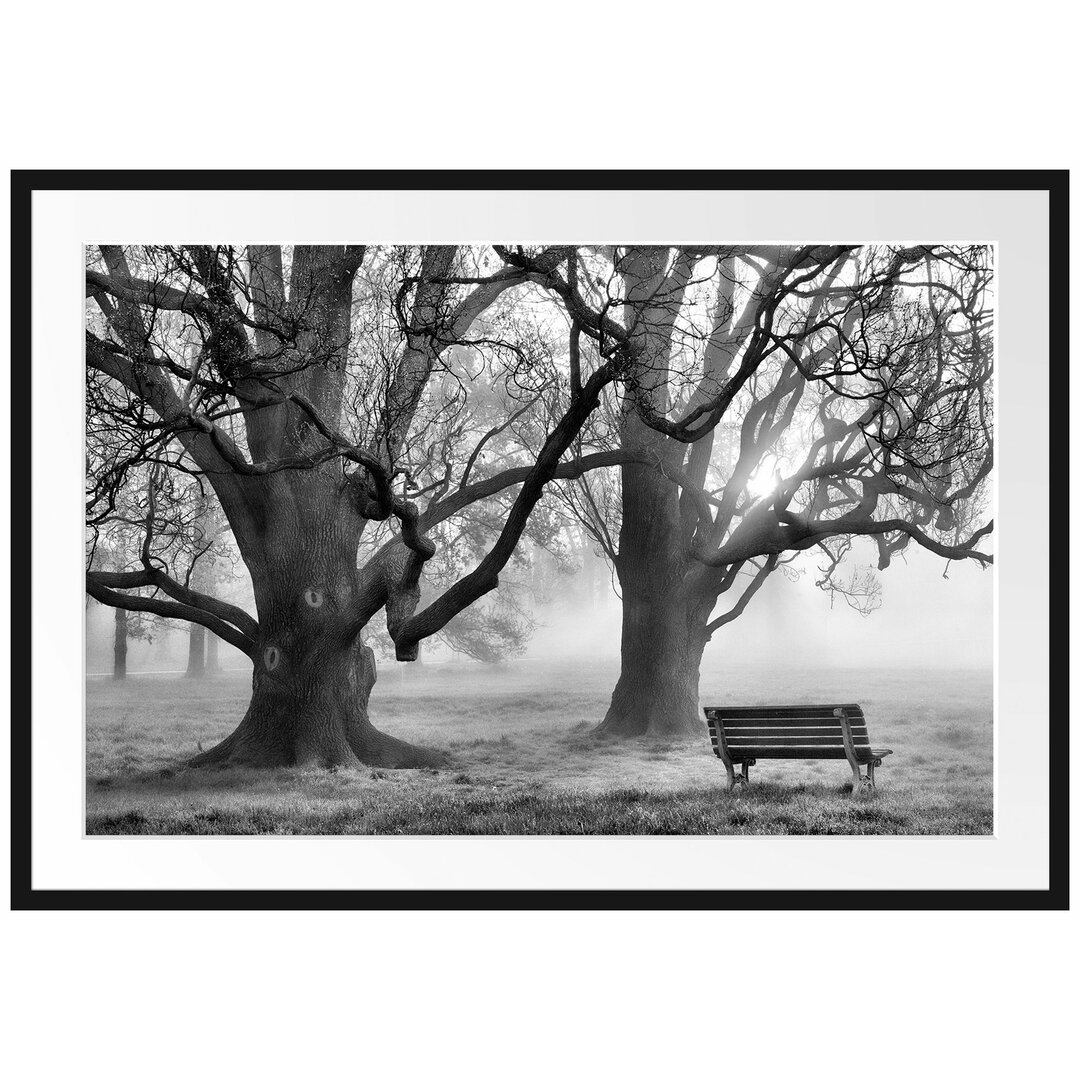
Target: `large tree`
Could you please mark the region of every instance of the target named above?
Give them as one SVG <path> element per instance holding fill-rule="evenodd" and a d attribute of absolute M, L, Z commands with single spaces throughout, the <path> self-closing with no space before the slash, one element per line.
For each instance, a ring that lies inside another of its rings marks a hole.
<path fill-rule="evenodd" d="M 91 253 L 87 273 L 88 436 L 92 447 L 87 509 L 91 524 L 109 520 L 133 475 L 149 466 L 154 478 L 150 501 L 158 508 L 174 504 L 178 477 L 189 477 L 215 497 L 250 575 L 257 614 L 198 590 L 157 555 L 158 513 L 147 512 L 139 568 L 119 573 L 88 569 L 86 590 L 102 603 L 202 625 L 250 657 L 253 664 L 252 699 L 236 730 L 193 763 L 421 765 L 438 757 L 374 729 L 366 712 L 376 666 L 360 634 L 381 609 L 399 660 L 415 659 L 420 642 L 494 588 L 549 480 L 620 460 L 616 453 L 563 460 L 607 386 L 625 375 L 625 354 L 605 348 L 603 318 L 588 310 L 577 291 L 570 249 L 299 247 L 105 247 Z M 447 370 L 447 355 L 462 346 L 484 355 L 495 382 L 546 401 L 535 443 L 498 472 L 477 466 L 486 437 L 455 452 L 467 462 L 418 500 L 409 467 L 436 421 L 451 407 L 433 375 Z M 423 566 L 436 549 L 427 533 L 478 500 L 495 496 L 516 489 L 490 550 L 430 603 L 418 610 Z M 522 287 L 533 289 L 537 303 L 571 308 L 570 325 L 599 341 L 584 360 L 575 342 L 569 371 L 556 379 L 549 341 L 539 322 L 503 299 Z M 364 530 L 377 522 L 393 522 L 393 535 L 360 567 L 356 557 Z"/>
<path fill-rule="evenodd" d="M 878 570 L 912 542 L 945 558 L 989 564 L 986 483 L 992 464 L 992 269 L 988 247 L 878 246 L 827 249 L 703 248 L 627 248 L 612 253 L 609 273 L 623 312 L 617 323 L 631 362 L 620 407 L 608 414 L 607 443 L 633 452 L 616 481 L 584 476 L 569 500 L 616 566 L 622 597 L 622 671 L 600 730 L 616 734 L 692 735 L 701 730 L 697 685 L 702 652 L 714 633 L 740 616 L 773 570 L 814 549 L 822 558 L 818 584 L 862 603 L 876 591 L 871 572 L 843 572 L 857 537 L 875 545 Z"/>

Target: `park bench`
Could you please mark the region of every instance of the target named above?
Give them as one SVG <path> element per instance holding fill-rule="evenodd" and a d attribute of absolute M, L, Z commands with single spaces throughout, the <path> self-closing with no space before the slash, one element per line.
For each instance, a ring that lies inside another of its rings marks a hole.
<path fill-rule="evenodd" d="M 874 770 L 892 750 L 871 748 L 865 717 L 860 706 L 853 704 L 827 705 L 704 707 L 714 752 L 725 765 L 730 789 L 749 781 L 749 767 L 760 759 L 847 760 L 854 774 L 853 792 L 874 787 Z M 741 775 L 735 773 L 735 765 L 741 765 Z"/>

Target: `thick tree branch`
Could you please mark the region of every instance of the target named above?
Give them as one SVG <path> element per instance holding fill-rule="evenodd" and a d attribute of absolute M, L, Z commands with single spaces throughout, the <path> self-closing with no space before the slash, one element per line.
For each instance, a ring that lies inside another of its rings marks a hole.
<path fill-rule="evenodd" d="M 875 520 L 862 508 L 836 518 L 810 521 L 785 511 L 775 513 L 764 501 L 748 515 L 726 543 L 713 553 L 696 548 L 691 552 L 694 558 L 705 565 L 717 567 L 753 558 L 809 549 L 830 537 L 844 535 L 873 537 L 896 533 L 907 537 L 933 553 L 952 560 L 972 559 L 984 566 L 993 563 L 993 556 L 977 549 L 978 542 L 993 530 L 993 521 L 975 531 L 964 543 L 949 545 L 934 539 L 911 522 L 898 518 Z"/>
<path fill-rule="evenodd" d="M 233 624 L 241 633 L 254 640 L 259 635 L 259 623 L 241 608 L 183 585 L 158 568 L 151 567 L 136 571 L 118 572 L 88 571 L 87 580 L 111 589 L 123 590 L 144 587 L 158 588 L 174 599 L 188 606 L 200 609 L 217 618 Z"/>
<path fill-rule="evenodd" d="M 90 269 L 86 269 L 86 296 L 96 296 L 98 290 L 122 301 L 161 310 L 174 310 L 211 317 L 216 313 L 216 305 L 204 294 L 185 291 L 164 284 L 131 277 L 122 279 Z"/>
<path fill-rule="evenodd" d="M 181 619 L 199 624 L 209 629 L 219 637 L 250 657 L 254 657 L 257 647 L 254 641 L 231 624 L 201 608 L 182 603 L 115 591 L 97 582 L 88 573 L 86 587 L 87 593 L 102 604 L 127 610 L 146 612 L 168 618 Z"/>

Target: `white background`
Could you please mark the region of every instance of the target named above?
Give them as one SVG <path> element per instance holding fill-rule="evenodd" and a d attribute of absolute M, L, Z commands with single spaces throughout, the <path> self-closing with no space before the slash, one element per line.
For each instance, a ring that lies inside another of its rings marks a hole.
<path fill-rule="evenodd" d="M 3 95 L 5 167 L 649 167 L 776 168 L 1078 167 L 1073 45 L 1055 4 L 985 4 L 770 4 L 762 20 L 712 4 L 587 6 L 581 3 L 408 5 L 399 16 L 309 1 L 303 5 L 185 4 L 181 9 L 122 3 L 7 15 Z M 627 913 L 554 914 L 20 913 L 3 917 L 3 1043 L 14 1074 L 131 1077 L 315 1076 L 339 1071 L 451 1076 L 648 1075 L 752 1070 L 754 1075 L 829 1075 L 860 1067 L 881 1076 L 998 1076 L 1069 1068 L 1076 919 L 1060 914 Z M 1032 560 L 1042 566 L 1049 537 L 1035 514 Z M 845 1038 L 852 1016 L 873 1037 L 856 1049 Z M 8 675 L 7 613 L 0 659 Z M 9 295 L 6 259 L 0 297 Z"/>
<path fill-rule="evenodd" d="M 1048 295 L 1048 200 L 1045 192 L 999 191 L 520 191 L 281 191 L 169 191 L 37 191 L 33 197 L 33 488 L 34 606 L 33 641 L 33 884 L 35 888 L 291 888 L 300 879 L 308 888 L 719 888 L 776 889 L 1047 888 L 1047 706 L 1048 571 L 1026 559 L 1035 507 L 1048 506 L 1048 473 L 1029 464 L 1046 456 L 1048 359 L 1046 319 L 1032 319 Z M 607 241 L 633 242 L 996 241 L 998 248 L 998 465 L 995 476 L 1001 511 L 995 531 L 998 619 L 995 825 L 993 837 L 450 837 L 82 837 L 85 742 L 72 719 L 82 711 L 84 482 L 82 375 L 84 240 L 197 241 L 223 237 L 351 242 L 443 242 L 513 236 L 514 242 Z M 70 302 L 53 300 L 58 286 Z"/>

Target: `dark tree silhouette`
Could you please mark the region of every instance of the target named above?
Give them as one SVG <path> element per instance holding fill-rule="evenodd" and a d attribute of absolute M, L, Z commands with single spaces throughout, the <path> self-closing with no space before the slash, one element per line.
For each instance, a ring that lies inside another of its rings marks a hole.
<path fill-rule="evenodd" d="M 118 680 L 126 679 L 127 671 L 128 629 L 128 612 L 122 608 L 115 608 L 115 614 L 113 652 L 114 656 L 113 671 L 113 679 Z"/>

